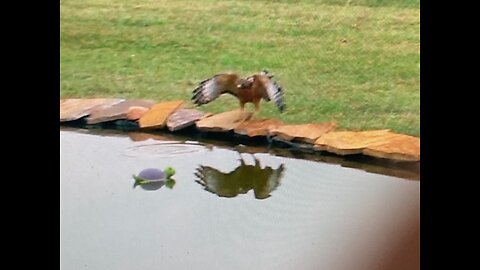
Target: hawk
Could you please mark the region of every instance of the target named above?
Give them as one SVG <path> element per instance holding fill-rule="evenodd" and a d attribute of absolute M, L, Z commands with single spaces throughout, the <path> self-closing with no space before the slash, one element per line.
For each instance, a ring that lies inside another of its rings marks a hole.
<path fill-rule="evenodd" d="M 285 167 L 282 163 L 277 169 L 267 166 L 262 168 L 257 157 L 254 156 L 255 164 L 253 165 L 247 165 L 241 156 L 240 160 L 241 164 L 231 172 L 225 173 L 213 167 L 200 165 L 194 174 L 198 179 L 194 181 L 203 186 L 205 190 L 217 195 L 217 196 L 230 198 L 235 197 L 240 194 L 245 194 L 253 189 L 255 198 L 258 199 L 265 199 L 271 196 L 271 194 L 279 186 L 284 173 Z"/>
<path fill-rule="evenodd" d="M 192 99 L 195 104 L 199 106 L 211 102 L 223 94 L 230 94 L 236 97 L 239 101 L 242 112 L 246 103 L 253 103 L 255 107 L 255 113 L 260 110 L 260 99 L 267 101 L 273 100 L 280 111 L 281 112 L 285 111 L 286 106 L 283 100 L 283 89 L 272 79 L 273 75 L 266 70 L 264 70 L 259 73 L 245 78 L 240 78 L 238 74 L 234 73 L 221 73 L 200 82 L 196 89 L 194 89 Z"/>

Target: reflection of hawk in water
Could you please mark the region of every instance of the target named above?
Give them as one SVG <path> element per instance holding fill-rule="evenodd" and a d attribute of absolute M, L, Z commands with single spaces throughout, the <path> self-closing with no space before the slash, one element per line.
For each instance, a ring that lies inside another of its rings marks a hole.
<path fill-rule="evenodd" d="M 242 111 L 246 103 L 253 103 L 255 106 L 255 112 L 259 111 L 260 107 L 260 100 L 263 99 L 268 102 L 268 101 L 273 100 L 280 111 L 283 112 L 286 107 L 283 100 L 283 89 L 272 79 L 274 76 L 265 70 L 246 78 L 240 78 L 236 73 L 225 73 L 216 75 L 199 83 L 198 87 L 193 92 L 192 100 L 195 104 L 200 105 L 206 104 L 214 100 L 223 94 L 227 93 L 236 97 L 239 101 L 241 109 Z"/>
<path fill-rule="evenodd" d="M 241 164 L 233 171 L 228 173 L 224 173 L 214 168 L 207 166 L 200 166 L 194 174 L 200 179 L 195 181 L 202 185 L 208 191 L 216 194 L 221 197 L 234 197 L 240 194 L 246 194 L 249 190 L 253 189 L 254 191 L 255 198 L 260 199 L 264 199 L 269 197 L 271 192 L 275 190 L 280 184 L 280 180 L 283 175 L 284 167 L 283 163 L 276 169 L 269 167 L 261 168 L 259 160 L 255 157 L 255 165 L 247 165 L 242 158 L 240 160 Z"/>

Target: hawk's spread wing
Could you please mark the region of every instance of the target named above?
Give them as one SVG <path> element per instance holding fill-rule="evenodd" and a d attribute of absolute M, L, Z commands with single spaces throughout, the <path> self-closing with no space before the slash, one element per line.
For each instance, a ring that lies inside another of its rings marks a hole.
<path fill-rule="evenodd" d="M 252 187 L 251 181 L 246 178 L 244 174 L 241 166 L 235 169 L 234 171 L 227 173 L 222 172 L 214 168 L 207 166 L 201 166 L 197 170 L 195 174 L 198 178 L 196 182 L 202 185 L 206 191 L 216 194 L 221 197 L 234 197 L 240 194 L 244 194 L 248 192 Z"/>
<path fill-rule="evenodd" d="M 259 82 L 260 82 L 261 90 L 265 92 L 264 95 L 264 99 L 267 101 L 273 100 L 280 111 L 281 112 L 285 111 L 286 106 L 283 99 L 283 89 L 273 80 L 272 79 L 273 77 L 274 76 L 265 71 L 262 71 L 259 76 L 258 74 L 256 77 Z"/>
<path fill-rule="evenodd" d="M 223 180 L 224 173 L 214 168 L 207 166 L 199 166 L 194 174 L 199 178 L 195 181 L 200 184 L 208 191 L 215 194 L 218 187 L 221 183 L 219 182 Z"/>
<path fill-rule="evenodd" d="M 226 73 L 224 74 L 218 74 L 214 76 L 199 83 L 198 88 L 194 89 L 192 99 L 195 104 L 200 105 L 208 103 L 212 101 L 224 93 L 229 93 L 236 96 L 237 94 L 237 85 L 239 78 L 238 74 L 230 73 Z"/>

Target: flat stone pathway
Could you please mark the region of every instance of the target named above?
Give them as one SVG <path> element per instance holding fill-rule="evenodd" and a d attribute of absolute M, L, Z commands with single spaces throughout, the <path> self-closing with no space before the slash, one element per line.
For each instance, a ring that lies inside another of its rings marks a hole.
<path fill-rule="evenodd" d="M 185 108 L 183 100 L 178 100 L 156 103 L 146 100 L 100 99 L 61 99 L 60 104 L 60 123 L 65 122 L 84 119 L 87 124 L 96 124 L 116 120 L 126 120 L 139 125 L 139 129 L 166 129 L 172 132 L 193 126 L 197 129 L 204 132 L 233 132 L 240 135 L 249 137 L 268 136 L 274 140 L 298 143 L 318 151 L 325 151 L 341 155 L 350 155 L 359 154 L 398 161 L 420 161 L 420 138 L 392 132 L 388 130 L 344 131 L 336 131 L 336 124 L 332 122 L 320 123 L 310 123 L 293 125 L 285 124 L 276 119 L 260 119 L 253 116 L 251 112 L 236 110 L 215 114 L 206 113 L 195 109 Z"/>

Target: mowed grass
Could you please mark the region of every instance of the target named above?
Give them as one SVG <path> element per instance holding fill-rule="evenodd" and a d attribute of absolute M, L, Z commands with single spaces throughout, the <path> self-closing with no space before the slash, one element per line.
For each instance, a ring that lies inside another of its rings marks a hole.
<path fill-rule="evenodd" d="M 420 136 L 420 15 L 418 1 L 374 0 L 354 1 L 232 1 L 90 0 L 61 0 L 60 54 L 60 98 L 88 98 L 99 97 L 146 98 L 158 101 L 181 99 L 190 104 L 191 92 L 200 81 L 220 72 L 231 71 L 247 76 L 266 68 L 274 74 L 278 83 L 284 87 L 287 111 L 281 115 L 273 103 L 263 103 L 259 117 L 277 118 L 287 123 L 316 123 L 328 121 L 336 122 L 339 130 L 387 129 L 416 136 Z M 215 113 L 238 108 L 238 103 L 233 97 L 225 95 L 199 109 Z"/>

